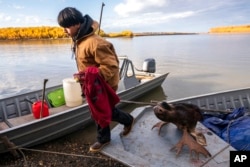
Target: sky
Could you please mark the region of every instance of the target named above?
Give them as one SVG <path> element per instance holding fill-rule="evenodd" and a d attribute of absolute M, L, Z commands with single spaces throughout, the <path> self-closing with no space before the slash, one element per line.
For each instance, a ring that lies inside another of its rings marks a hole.
<path fill-rule="evenodd" d="M 101 0 L 22 0 L 0 0 L 0 28 L 7 27 L 25 27 L 48 26 L 58 26 L 57 21 L 57 16 L 60 11 L 66 7 L 74 7 L 81 11 L 83 15 L 88 14 L 95 20 L 99 22 L 103 2 L 104 4 L 101 22 L 101 28 L 105 33 L 114 32 L 119 32 L 127 30 L 134 32 L 200 32 L 198 33 L 209 32 L 210 28 L 221 26 L 242 25 L 250 25 L 250 0 Z"/>

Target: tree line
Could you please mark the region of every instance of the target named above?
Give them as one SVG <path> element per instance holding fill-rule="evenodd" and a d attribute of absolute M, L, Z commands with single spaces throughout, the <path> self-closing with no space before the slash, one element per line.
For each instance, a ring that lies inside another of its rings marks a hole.
<path fill-rule="evenodd" d="M 33 39 L 51 39 L 68 38 L 68 37 L 64 32 L 63 28 L 59 27 L 52 27 L 46 26 L 43 26 L 39 27 L 16 27 L 0 28 L 0 40 L 14 40 Z M 99 35 L 105 37 L 133 37 L 133 35 L 132 31 L 126 30 L 119 33 L 110 33 L 108 34 L 106 33 L 102 30 L 100 30 Z"/>
<path fill-rule="evenodd" d="M 250 33 L 250 25 L 242 25 L 240 26 L 229 26 L 215 27 L 210 29 L 210 33 Z"/>

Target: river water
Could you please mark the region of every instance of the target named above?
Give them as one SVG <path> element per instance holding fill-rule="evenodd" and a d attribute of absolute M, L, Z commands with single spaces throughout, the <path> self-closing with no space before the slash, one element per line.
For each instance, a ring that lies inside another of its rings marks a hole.
<path fill-rule="evenodd" d="M 250 79 L 248 73 L 250 70 L 250 46 L 250 34 L 210 35 L 205 34 L 201 35 L 180 35 L 158 36 L 152 36 L 129 38 L 120 38 L 106 39 L 113 43 L 116 49 L 118 55 L 127 55 L 134 63 L 137 68 L 141 68 L 144 60 L 147 58 L 155 58 L 157 67 L 156 73 L 171 72 L 168 77 L 160 87 L 137 100 L 139 101 L 160 100 L 169 100 L 219 91 L 250 86 Z M 71 75 L 76 72 L 75 60 L 71 59 L 70 40 L 41 40 L 39 41 L 0 41 L 0 99 L 6 97 L 38 89 L 42 89 L 43 79 L 48 78 L 49 80 L 47 84 L 48 87 L 63 83 L 62 79 L 73 76 Z M 65 147 L 65 143 L 75 145 L 76 143 L 81 146 L 79 150 L 88 149 L 88 143 L 93 143 L 96 139 L 96 132 L 95 125 L 93 124 L 83 130 L 81 129 L 60 139 L 55 140 L 34 148 L 51 151 L 60 150 Z M 41 158 L 34 158 L 46 155 L 31 152 L 29 161 L 35 161 L 32 163 L 38 163 Z M 50 154 L 49 164 L 53 162 L 61 162 L 60 156 Z M 122 109 L 129 112 L 138 105 L 132 104 Z M 6 164 L 14 164 L 8 158 L 8 154 L 3 157 Z M 73 157 L 69 156 L 62 159 L 68 158 L 71 163 Z M 117 123 L 113 122 L 110 127 L 114 127 Z M 70 150 L 63 150 L 66 152 L 75 152 Z"/>
<path fill-rule="evenodd" d="M 250 46 L 250 34 L 233 34 L 215 35 L 202 34 L 198 35 L 177 35 L 155 36 L 148 36 L 129 38 L 108 38 L 114 45 L 118 55 L 127 55 L 134 63 L 137 68 L 142 68 L 143 61 L 148 58 L 156 59 L 157 73 L 170 72 L 170 74 L 160 88 L 147 95 L 148 99 L 152 98 L 165 99 L 174 99 L 207 93 L 250 86 L 250 79 L 248 73 L 250 70 Z M 70 48 L 70 40 L 32 40 L 30 41 L 0 41 L 0 48 L 1 52 L 0 57 L 0 98 L 6 97 L 25 92 L 38 89 L 42 89 L 43 79 L 48 78 L 47 88 L 62 83 L 63 78 L 71 77 L 77 70 Z"/>

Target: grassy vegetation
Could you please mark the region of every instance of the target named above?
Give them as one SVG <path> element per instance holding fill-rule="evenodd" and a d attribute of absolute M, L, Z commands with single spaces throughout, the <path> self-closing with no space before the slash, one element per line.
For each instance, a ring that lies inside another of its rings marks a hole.
<path fill-rule="evenodd" d="M 12 28 L 14 27 L 6 28 L 0 28 L 0 40 L 11 40 L 28 39 L 50 39 L 65 38 L 66 36 L 66 34 L 64 33 L 62 28 L 58 27 L 53 27 L 43 26 L 41 27 L 28 27 Z"/>
<path fill-rule="evenodd" d="M 250 25 L 241 25 L 239 26 L 231 26 L 215 27 L 210 29 L 210 33 L 250 33 Z"/>
<path fill-rule="evenodd" d="M 0 40 L 16 40 L 35 39 L 51 39 L 68 38 L 61 27 L 56 27 L 43 26 L 39 27 L 16 27 L 0 28 Z M 127 37 L 131 38 L 135 36 L 139 36 L 158 35 L 178 35 L 193 34 L 197 34 L 195 33 L 179 33 L 157 32 L 151 33 L 153 32 L 133 33 L 133 32 L 129 30 L 125 30 L 121 32 L 113 33 L 106 33 L 102 30 L 99 31 L 101 32 L 95 32 L 100 34 L 99 35 L 103 37 L 112 37 L 110 38 L 119 37 Z M 229 26 L 215 27 L 210 29 L 209 33 L 250 33 L 250 25 L 242 25 L 240 26 Z"/>
<path fill-rule="evenodd" d="M 14 40 L 33 39 L 51 39 L 68 38 L 66 34 L 64 32 L 62 28 L 58 27 L 40 26 L 42 27 L 18 27 L 14 28 L 12 27 L 4 28 L 0 28 L 0 40 Z M 106 37 L 133 37 L 133 33 L 130 31 L 129 30 L 123 31 L 120 33 L 114 33 L 106 34 L 102 29 L 99 33 L 101 36 Z"/>

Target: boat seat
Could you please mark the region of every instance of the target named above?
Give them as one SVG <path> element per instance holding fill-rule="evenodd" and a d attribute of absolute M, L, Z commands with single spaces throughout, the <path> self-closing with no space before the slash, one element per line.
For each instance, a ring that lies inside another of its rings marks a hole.
<path fill-rule="evenodd" d="M 0 131 L 3 130 L 8 129 L 10 127 L 4 122 L 0 122 Z"/>
<path fill-rule="evenodd" d="M 16 126 L 26 123 L 30 122 L 36 119 L 33 117 L 33 114 L 29 114 L 27 115 L 26 115 L 19 117 L 12 118 L 7 120 L 12 126 Z"/>
<path fill-rule="evenodd" d="M 65 111 L 71 108 L 72 107 L 65 106 L 67 105 L 63 105 L 59 107 L 57 107 L 49 108 L 49 112 L 51 116 L 52 115 L 60 112 Z"/>
<path fill-rule="evenodd" d="M 20 125 L 26 123 L 36 120 L 33 115 L 34 114 L 29 114 L 19 117 L 11 118 L 6 120 L 9 122 L 9 123 L 11 127 Z M 69 107 L 68 107 L 65 105 L 62 106 L 53 108 L 50 108 L 49 110 L 49 114 L 52 115 L 60 112 L 65 111 L 71 108 Z"/>
<path fill-rule="evenodd" d="M 142 83 L 153 79 L 155 77 L 152 75 L 136 75 L 136 77 L 139 81 L 140 82 Z"/>

